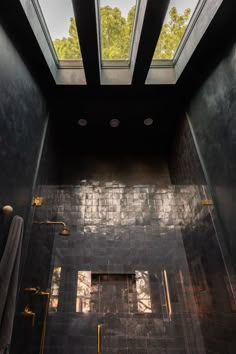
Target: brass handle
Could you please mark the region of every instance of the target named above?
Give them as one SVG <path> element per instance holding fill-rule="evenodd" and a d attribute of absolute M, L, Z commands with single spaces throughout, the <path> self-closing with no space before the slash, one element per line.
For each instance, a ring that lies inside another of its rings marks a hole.
<path fill-rule="evenodd" d="M 213 206 L 213 201 L 209 199 L 203 199 L 202 201 L 201 199 L 201 204 L 204 206 Z"/>
<path fill-rule="evenodd" d="M 26 317 L 32 317 L 32 327 L 34 327 L 35 323 L 35 318 L 36 314 L 30 310 L 30 309 L 29 305 L 27 305 L 24 310 L 21 314 Z"/>
<path fill-rule="evenodd" d="M 162 273 L 163 277 L 165 293 L 166 297 L 166 303 L 169 317 L 171 320 L 172 312 L 172 306 L 171 304 L 170 295 L 168 282 L 167 273 L 165 269 Z"/>
<path fill-rule="evenodd" d="M 98 325 L 97 328 L 97 354 L 101 354 L 101 325 Z"/>
<path fill-rule="evenodd" d="M 25 288 L 24 291 L 27 292 L 31 293 L 33 295 L 50 296 L 50 289 L 48 289 L 45 291 L 44 291 L 39 287 L 33 287 L 31 288 Z"/>

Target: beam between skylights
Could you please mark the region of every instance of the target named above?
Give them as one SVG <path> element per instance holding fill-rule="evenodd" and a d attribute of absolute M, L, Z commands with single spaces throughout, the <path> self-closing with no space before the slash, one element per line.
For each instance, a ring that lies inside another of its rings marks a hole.
<path fill-rule="evenodd" d="M 80 44 L 86 78 L 87 84 L 93 86 L 100 85 L 100 70 L 99 43 L 97 23 L 97 14 L 95 0 L 72 0 L 75 14 L 75 18 L 78 31 L 80 38 Z"/>
<path fill-rule="evenodd" d="M 156 44 L 160 35 L 162 28 L 163 23 L 170 0 L 143 0 L 140 5 L 138 20 L 135 33 L 134 38 L 133 50 L 131 60 L 132 80 L 132 84 L 137 85 L 144 84 L 149 70 Z"/>

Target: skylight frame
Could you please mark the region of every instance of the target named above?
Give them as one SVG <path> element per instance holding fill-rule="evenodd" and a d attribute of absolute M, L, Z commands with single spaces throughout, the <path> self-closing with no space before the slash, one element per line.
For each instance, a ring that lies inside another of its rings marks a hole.
<path fill-rule="evenodd" d="M 149 66 L 149 71 L 146 78 L 145 85 L 175 85 L 178 81 L 199 43 L 216 15 L 224 0 L 202 0 L 199 10 L 197 15 L 192 16 L 187 30 L 182 39 L 179 47 L 173 60 L 157 60 Z M 85 65 L 81 66 L 79 61 L 63 61 L 59 62 L 55 53 L 51 38 L 46 29 L 43 15 L 40 16 L 40 11 L 36 11 L 36 0 L 18 0 L 21 4 L 36 39 L 56 85 L 61 85 L 82 86 L 87 85 L 87 80 L 85 70 Z M 112 64 L 112 66 L 106 66 L 102 67 L 100 62 L 99 65 L 100 85 L 131 85 L 133 77 L 133 65 L 135 65 L 135 51 L 138 44 L 140 34 L 136 33 L 141 32 L 140 27 L 143 21 L 142 4 L 140 0 L 141 7 L 136 11 L 135 26 L 133 32 L 134 40 L 132 37 L 132 52 L 130 56 L 131 61 L 130 66 L 121 61 Z M 98 26 L 97 1 L 94 2 L 96 12 L 97 40 L 99 43 Z M 99 44 L 97 48 L 99 60 L 100 59 L 99 52 L 100 47 Z"/>
<path fill-rule="evenodd" d="M 195 25 L 202 12 L 203 9 L 208 0 L 199 0 L 197 6 L 196 6 L 189 22 L 186 30 L 183 36 L 175 53 L 175 55 L 173 59 L 172 58 L 173 64 L 175 66 L 179 58 L 185 47 L 190 36 L 190 35 L 195 27 Z"/>
<path fill-rule="evenodd" d="M 100 9 L 101 5 L 100 0 L 96 0 L 97 16 L 98 39 L 99 47 L 99 57 L 102 69 L 111 68 L 119 69 L 126 68 L 124 69 L 130 68 L 130 66 L 133 50 L 135 34 L 137 26 L 137 22 L 140 6 L 140 1 L 142 0 L 135 0 L 136 4 L 134 5 L 136 6 L 132 32 L 130 40 L 129 54 L 129 58 L 127 60 L 123 59 L 103 59 L 102 56 L 102 29 L 101 22 Z"/>
<path fill-rule="evenodd" d="M 212 4 L 211 0 L 200 0 L 190 20 L 189 25 L 184 35 L 176 52 L 176 54 L 173 60 L 168 60 L 172 63 L 165 67 L 158 64 L 159 60 L 153 60 L 150 66 L 148 74 L 146 78 L 145 85 L 168 84 L 175 85 L 178 81 L 181 76 L 194 52 L 208 28 L 211 23 L 216 15 L 224 0 L 214 0 L 214 3 Z"/>
<path fill-rule="evenodd" d="M 32 3 L 38 18 L 41 25 L 41 27 L 47 42 L 53 58 L 56 65 L 58 69 L 63 68 L 63 69 L 76 68 L 82 69 L 84 67 L 83 65 L 83 61 L 82 59 L 78 59 L 74 60 L 74 59 L 69 60 L 71 59 L 60 60 L 55 49 L 51 35 L 49 30 L 42 10 L 38 0 L 31 0 Z M 75 19 L 75 15 L 74 13 L 74 17 Z"/>
<path fill-rule="evenodd" d="M 153 59 L 151 63 L 150 68 L 154 68 L 169 67 L 175 68 L 176 63 L 177 63 L 180 56 L 183 51 L 188 40 L 190 35 L 192 32 L 199 17 L 200 16 L 205 5 L 208 0 L 199 0 L 198 3 L 194 9 L 193 14 L 192 14 L 186 30 L 182 37 L 180 42 L 175 52 L 174 58 L 170 59 Z"/>

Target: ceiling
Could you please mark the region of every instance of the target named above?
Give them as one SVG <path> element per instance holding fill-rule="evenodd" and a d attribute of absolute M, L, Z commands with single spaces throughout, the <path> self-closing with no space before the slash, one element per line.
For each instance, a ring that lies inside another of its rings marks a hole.
<path fill-rule="evenodd" d="M 178 97 L 176 89 L 174 86 L 162 88 L 152 88 L 137 87 L 130 90 L 130 87 L 123 87 L 111 86 L 113 87 L 89 88 L 76 89 L 72 87 L 61 87 L 58 93 L 52 112 L 53 122 L 57 128 L 55 136 L 60 139 L 63 134 L 63 141 L 67 141 L 66 145 L 77 151 L 94 151 L 95 146 L 97 151 L 105 152 L 112 151 L 123 152 L 127 151 L 132 152 L 143 152 L 166 151 L 174 130 L 176 119 L 181 114 L 182 106 Z M 120 123 L 119 127 L 113 128 L 109 125 L 110 119 L 119 119 Z M 82 127 L 78 125 L 78 119 L 86 119 L 88 123 L 86 127 Z M 149 126 L 143 125 L 146 118 L 153 118 L 153 125 Z M 63 105 L 60 104 L 61 100 Z"/>
<path fill-rule="evenodd" d="M 42 90 L 47 101 L 51 113 L 52 131 L 59 148 L 69 151 L 94 151 L 94 149 L 106 152 L 111 151 L 137 151 L 141 152 L 166 151 L 169 147 L 176 129 L 176 124 L 185 110 L 190 98 L 225 54 L 227 50 L 236 39 L 235 22 L 236 6 L 235 1 L 224 0 L 222 4 L 189 61 L 176 85 L 145 85 L 141 79 L 145 69 L 130 86 L 119 85 L 115 86 L 101 86 L 98 81 L 97 71 L 93 69 L 98 64 L 88 65 L 88 86 L 56 85 L 26 16 L 18 0 L 13 0 L 8 2 L 0 2 L 0 19 L 25 61 Z M 121 122 L 119 128 L 111 128 L 108 121 L 113 118 L 118 118 Z M 152 117 L 155 123 L 150 127 L 144 126 L 143 122 L 146 117 Z M 80 118 L 87 119 L 89 124 L 85 127 L 79 127 L 77 122 Z M 87 52 L 88 60 L 92 60 L 92 53 Z M 14 21 L 11 20 L 14 13 Z M 93 38 L 89 37 L 92 43 Z M 140 62 L 140 66 L 144 65 Z"/>

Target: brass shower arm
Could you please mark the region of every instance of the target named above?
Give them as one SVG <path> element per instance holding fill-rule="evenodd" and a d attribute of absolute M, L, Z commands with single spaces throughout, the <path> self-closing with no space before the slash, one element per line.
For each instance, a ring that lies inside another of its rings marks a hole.
<path fill-rule="evenodd" d="M 64 236 L 68 236 L 70 234 L 65 222 L 59 221 L 53 221 L 45 220 L 43 221 L 33 221 L 33 224 L 43 225 L 41 224 L 50 225 L 63 225 L 63 229 L 60 233 L 60 235 Z"/>
<path fill-rule="evenodd" d="M 37 224 L 42 225 L 42 224 L 55 225 L 63 225 L 64 228 L 66 228 L 66 226 L 65 222 L 59 221 L 50 221 L 47 220 L 43 221 L 33 221 L 33 224 Z"/>

